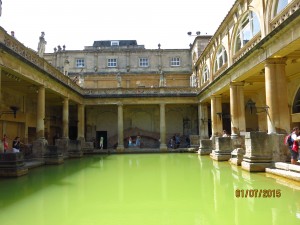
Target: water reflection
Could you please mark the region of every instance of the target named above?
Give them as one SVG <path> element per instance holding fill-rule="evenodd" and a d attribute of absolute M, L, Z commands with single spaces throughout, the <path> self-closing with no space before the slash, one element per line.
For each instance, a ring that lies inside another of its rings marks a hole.
<path fill-rule="evenodd" d="M 105 157 L 93 156 L 75 160 L 67 160 L 64 165 L 42 167 L 33 170 L 26 176 L 15 179 L 0 179 L 0 220 L 2 225 L 22 223 L 44 225 L 60 224 L 85 225 L 89 224 L 122 225 L 148 224 L 163 225 L 184 225 L 229 224 L 244 225 L 251 224 L 269 224 L 276 225 L 287 224 L 291 225 L 300 223 L 299 195 L 300 191 L 297 184 L 285 185 L 280 181 L 263 173 L 250 173 L 226 162 L 219 162 L 211 160 L 209 156 L 200 156 L 196 154 L 181 153 L 177 154 L 142 154 L 112 155 Z M 260 190 L 281 189 L 281 198 L 236 197 L 236 190 L 250 191 L 255 189 Z"/>

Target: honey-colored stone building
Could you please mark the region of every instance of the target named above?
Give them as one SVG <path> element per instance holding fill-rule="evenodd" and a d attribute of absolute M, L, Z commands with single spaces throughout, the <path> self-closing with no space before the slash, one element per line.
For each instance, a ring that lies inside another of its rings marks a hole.
<path fill-rule="evenodd" d="M 105 148 L 115 148 L 122 152 L 127 146 L 129 136 L 142 136 L 144 147 L 166 149 L 171 136 L 180 135 L 183 144 L 188 136 L 191 140 L 191 144 L 201 149 L 201 140 L 212 139 L 213 147 L 219 146 L 218 139 L 224 129 L 230 133 L 233 140 L 237 140 L 232 146 L 232 150 L 238 147 L 246 148 L 244 167 L 249 169 L 256 159 L 261 162 L 280 161 L 288 154 L 281 144 L 282 135 L 290 131 L 292 127 L 300 125 L 300 90 L 300 33 L 299 0 L 282 1 L 237 0 L 222 22 L 213 36 L 201 35 L 196 37 L 190 49 L 164 49 L 160 45 L 155 49 L 147 49 L 142 45 L 138 45 L 136 40 L 119 40 L 97 41 L 81 50 L 68 50 L 64 46 L 56 48 L 53 53 L 39 54 L 27 48 L 10 35 L 2 28 L 0 32 L 1 100 L 0 135 L 6 134 L 10 137 L 21 136 L 23 142 L 30 143 L 38 140 L 53 144 L 53 137 L 57 134 L 63 139 L 90 141 L 95 140 L 97 148 L 100 136 L 105 136 Z M 269 143 L 274 149 L 272 154 L 267 160 L 264 154 L 256 155 L 247 151 L 247 139 L 257 136 L 244 134 L 253 131 L 265 132 L 273 137 Z M 221 150 L 215 149 L 212 153 L 213 159 L 226 158 Z"/>

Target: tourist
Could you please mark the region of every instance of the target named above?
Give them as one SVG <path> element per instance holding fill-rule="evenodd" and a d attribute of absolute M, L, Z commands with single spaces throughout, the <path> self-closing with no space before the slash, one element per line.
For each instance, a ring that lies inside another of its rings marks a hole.
<path fill-rule="evenodd" d="M 137 147 L 141 147 L 141 138 L 138 134 L 136 138 L 136 145 Z"/>
<path fill-rule="evenodd" d="M 299 129 L 298 127 L 294 127 L 292 133 L 291 132 L 291 137 L 293 144 L 289 146 L 290 151 L 291 155 L 291 164 L 297 164 L 297 162 L 299 155 L 298 151 L 299 147 L 299 139 L 300 141 L 299 133 Z"/>
<path fill-rule="evenodd" d="M 226 132 L 228 131 L 224 130 L 223 131 L 222 137 L 230 137 L 230 135 Z"/>
<path fill-rule="evenodd" d="M 103 150 L 103 143 L 104 139 L 101 135 L 100 140 L 99 146 L 101 150 L 102 148 Z"/>
<path fill-rule="evenodd" d="M 180 139 L 179 135 L 175 135 L 175 148 L 178 148 L 180 145 Z"/>
<path fill-rule="evenodd" d="M 17 136 L 13 141 L 12 145 L 13 149 L 13 151 L 14 153 L 19 152 L 20 152 L 20 146 L 21 142 L 20 141 L 20 137 Z"/>
<path fill-rule="evenodd" d="M 128 146 L 130 147 L 134 146 L 132 144 L 132 140 L 131 136 L 129 136 L 128 141 Z"/>
<path fill-rule="evenodd" d="M 8 149 L 8 138 L 6 134 L 4 134 L 2 141 L 4 148 L 4 154 Z"/>

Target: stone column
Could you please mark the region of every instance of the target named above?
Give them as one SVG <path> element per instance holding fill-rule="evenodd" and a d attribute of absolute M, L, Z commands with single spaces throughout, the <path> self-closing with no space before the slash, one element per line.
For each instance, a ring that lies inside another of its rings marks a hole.
<path fill-rule="evenodd" d="M 267 59 L 265 66 L 265 78 L 266 100 L 266 105 L 269 107 L 267 111 L 268 115 L 267 114 L 268 133 L 286 133 L 290 131 L 290 115 L 288 105 L 287 89 L 286 72 L 285 74 L 286 58 L 281 58 L 279 59 Z"/>
<path fill-rule="evenodd" d="M 66 98 L 64 98 L 63 105 L 63 113 L 62 111 L 63 117 L 63 132 L 62 136 L 64 139 L 68 139 L 69 137 L 69 100 L 66 96 Z"/>
<path fill-rule="evenodd" d="M 202 103 L 198 104 L 198 115 L 199 133 L 200 139 L 208 139 L 208 114 L 207 103 Z"/>
<path fill-rule="evenodd" d="M 165 105 L 166 104 L 162 103 L 160 105 L 160 150 L 163 151 L 167 151 L 166 138 L 166 129 L 165 112 Z"/>
<path fill-rule="evenodd" d="M 85 108 L 83 104 L 78 104 L 78 131 L 77 140 L 79 140 L 84 141 L 85 139 L 84 133 L 85 121 L 85 116 L 84 112 Z"/>
<path fill-rule="evenodd" d="M 45 138 L 45 133 L 44 135 L 45 129 L 44 121 L 45 117 L 45 88 L 44 86 L 40 86 L 38 90 L 37 99 L 37 115 L 36 128 L 37 140 L 33 141 L 32 152 L 34 157 L 38 158 L 42 160 L 45 153 L 47 149 L 48 142 Z"/>
<path fill-rule="evenodd" d="M 37 124 L 36 128 L 37 136 L 38 139 L 43 139 L 44 137 L 44 133 L 45 125 L 44 127 L 45 111 L 45 88 L 46 87 L 42 86 L 38 88 L 37 105 Z"/>
<path fill-rule="evenodd" d="M 121 152 L 124 151 L 124 141 L 123 120 L 123 106 L 122 104 L 118 104 L 118 142 L 117 151 Z"/>
<path fill-rule="evenodd" d="M 230 85 L 230 103 L 231 123 L 231 136 L 239 136 L 241 131 L 244 132 L 246 131 L 245 113 L 244 92 L 244 83 L 242 82 L 231 82 Z"/>
<path fill-rule="evenodd" d="M 213 137 L 220 136 L 222 133 L 223 128 L 222 121 L 222 115 L 217 113 L 222 113 L 222 96 L 220 95 L 212 95 L 211 98 L 211 110 L 212 128 L 212 135 Z"/>

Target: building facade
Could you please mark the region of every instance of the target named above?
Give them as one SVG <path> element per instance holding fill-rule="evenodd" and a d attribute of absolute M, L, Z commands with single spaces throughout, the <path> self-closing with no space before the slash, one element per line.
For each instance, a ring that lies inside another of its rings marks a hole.
<path fill-rule="evenodd" d="M 115 147 L 121 151 L 127 147 L 127 137 L 141 135 L 146 147 L 158 147 L 162 150 L 166 150 L 169 139 L 176 134 L 183 138 L 196 136 L 198 140 L 221 136 L 223 129 L 227 130 L 232 136 L 243 136 L 250 131 L 262 131 L 272 134 L 288 133 L 292 127 L 300 125 L 299 107 L 300 51 L 299 0 L 278 0 L 274 1 L 244 0 L 237 0 L 213 36 L 197 36 L 190 49 L 154 49 L 146 49 L 134 40 L 95 41 L 93 45 L 77 51 L 69 51 L 59 46 L 54 52 L 38 57 L 37 53 L 25 47 L 1 28 L 1 54 L 1 132 L 13 136 L 20 136 L 27 142 L 43 138 L 52 144 L 52 138 L 57 132 L 62 138 L 69 139 L 96 140 L 96 147 L 100 136 L 105 136 L 105 147 L 110 148 Z M 16 119 L 12 113 L 11 107 L 17 107 Z"/>

